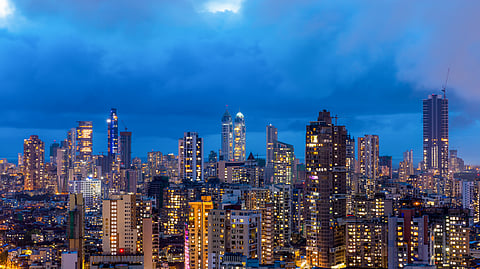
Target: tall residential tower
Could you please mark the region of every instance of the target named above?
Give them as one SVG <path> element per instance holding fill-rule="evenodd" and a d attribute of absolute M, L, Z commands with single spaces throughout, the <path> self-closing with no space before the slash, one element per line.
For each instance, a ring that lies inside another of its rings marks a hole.
<path fill-rule="evenodd" d="M 344 227 L 339 223 L 339 219 L 346 217 L 346 145 L 348 137 L 346 128 L 332 123 L 330 112 L 324 110 L 319 113 L 317 121 L 310 122 L 306 127 L 306 142 L 305 155 L 306 177 L 305 205 L 306 215 L 306 252 L 308 266 L 315 267 L 330 268 L 345 265 L 345 242 Z"/>
<path fill-rule="evenodd" d="M 222 118 L 222 129 L 221 140 L 222 138 L 221 145 L 221 149 L 220 160 L 227 161 L 232 161 L 233 159 L 233 142 L 234 144 L 233 135 L 233 125 L 232 118 L 228 110 L 226 110 Z"/>
<path fill-rule="evenodd" d="M 234 125 L 234 160 L 237 161 L 245 161 L 246 159 L 246 131 L 244 115 L 240 112 L 239 111 L 236 115 Z"/>
<path fill-rule="evenodd" d="M 448 152 L 449 147 L 448 140 L 448 120 L 448 100 L 445 95 L 443 96 L 433 94 L 423 101 L 423 160 L 424 170 L 433 170 L 438 172 L 442 176 L 448 176 Z"/>
<path fill-rule="evenodd" d="M 108 163 L 109 169 L 115 161 L 116 157 L 118 153 L 118 121 L 117 110 L 113 107 L 110 112 L 110 116 L 107 120 L 108 128 Z"/>

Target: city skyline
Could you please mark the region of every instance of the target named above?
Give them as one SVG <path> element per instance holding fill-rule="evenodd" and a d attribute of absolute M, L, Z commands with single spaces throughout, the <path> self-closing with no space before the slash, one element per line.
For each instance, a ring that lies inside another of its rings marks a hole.
<path fill-rule="evenodd" d="M 145 156 L 150 149 L 176 153 L 175 141 L 185 131 L 195 131 L 205 138 L 205 152 L 220 149 L 218 122 L 227 103 L 233 115 L 239 108 L 248 120 L 247 151 L 263 155 L 264 129 L 267 124 L 274 124 L 279 130 L 279 139 L 295 146 L 298 156 L 302 157 L 303 130 L 313 113 L 324 108 L 335 111 L 354 137 L 377 133 L 381 137 L 380 154 L 394 156 L 394 163 L 400 162 L 402 152 L 414 148 L 415 164 L 422 159 L 421 100 L 432 94 L 440 94 L 449 67 L 451 71 L 447 89 L 450 102 L 450 147 L 469 163 L 479 163 L 477 135 L 480 131 L 476 69 L 478 65 L 469 54 L 462 53 L 478 42 L 465 33 L 477 18 L 473 12 L 479 3 L 463 3 L 435 2 L 435 12 L 431 11 L 429 2 L 413 5 L 403 3 L 329 4 L 305 1 L 294 9 L 298 12 L 292 15 L 293 3 L 242 1 L 219 6 L 220 1 L 175 1 L 171 3 L 146 2 L 141 5 L 123 1 L 114 5 L 107 3 L 97 6 L 74 2 L 59 4 L 48 2 L 39 7 L 36 3 L 2 0 L 5 12 L 0 12 L 0 56 L 4 59 L 0 65 L 3 98 L 8 101 L 0 110 L 0 156 L 15 160 L 24 139 L 36 133 L 48 144 L 63 138 L 64 131 L 75 126 L 76 120 L 94 121 L 95 152 L 106 152 L 105 119 L 109 109 L 115 106 L 130 131 L 134 132 L 132 156 Z M 446 28 L 444 18 L 448 16 L 455 16 Z M 111 15 L 107 21 L 100 20 L 104 11 Z M 404 13 L 406 5 L 413 10 Z M 293 29 L 306 29 L 301 34 Z M 126 127 L 119 121 L 119 130 Z M 282 23 L 273 23 L 282 17 Z"/>
<path fill-rule="evenodd" d="M 134 133 L 132 152 L 132 157 L 138 157 L 146 160 L 148 152 L 155 151 L 160 151 L 166 154 L 171 153 L 178 154 L 177 137 L 171 139 L 167 138 L 164 140 L 170 142 L 163 142 L 163 147 L 153 147 L 149 150 L 144 151 L 138 150 L 136 140 L 138 135 L 135 131 L 126 127 L 121 110 L 118 117 L 122 123 L 119 128 L 119 131 L 129 130 Z M 385 150 L 385 148 L 392 148 L 384 141 L 390 141 L 389 137 L 380 135 L 374 132 L 370 133 L 380 136 L 380 155 L 393 156 L 394 167 L 398 166 L 398 162 L 403 161 L 403 151 L 413 149 L 413 161 L 415 168 L 423 158 L 422 145 L 421 136 L 419 142 L 398 152 L 390 150 Z M 109 120 L 109 110 L 107 109 L 104 116 L 105 120 L 93 121 L 93 154 L 108 154 L 107 144 L 108 136 L 108 127 L 104 123 Z M 265 159 L 266 157 L 265 152 L 265 131 L 249 131 L 250 127 L 250 122 L 249 115 L 247 115 L 247 131 L 246 156 L 250 153 Z M 221 117 L 216 124 L 219 130 L 215 133 L 204 136 L 202 132 L 195 131 L 206 141 L 204 154 L 203 156 L 206 161 L 208 154 L 213 149 L 218 155 L 221 150 Z M 303 137 L 303 142 L 295 134 L 303 131 L 279 130 L 280 140 L 284 140 L 288 143 L 294 145 L 297 158 L 304 160 L 305 142 Z M 58 130 L 59 136 L 54 136 L 54 140 L 47 140 L 52 135 L 42 136 L 34 132 L 29 135 L 37 135 L 45 144 L 46 149 L 44 158 L 48 159 L 49 153 L 48 147 L 52 144 L 60 142 L 67 137 L 67 132 L 72 128 L 69 128 L 64 131 Z M 21 144 L 21 151 L 8 155 L 0 155 L 0 157 L 5 158 L 15 163 L 17 159 L 17 154 L 23 152 L 23 144 Z M 368 134 L 368 129 L 365 133 L 349 131 L 353 138 L 357 139 Z M 460 150 L 459 156 L 467 160 L 467 164 L 476 165 L 476 162 L 469 163 L 467 158 L 462 154 L 463 150 L 451 145 L 450 149 Z M 337 113 L 338 119 L 338 123 L 349 122 L 345 117 Z M 150 147 L 145 145 L 139 147 L 146 149 Z M 278 125 L 282 126 L 281 120 L 278 120 Z M 424 99 L 428 99 L 430 95 L 424 97 Z M 186 131 L 192 128 L 185 127 Z M 420 113 L 418 117 L 423 118 Z M 263 127 L 267 126 L 273 123 L 269 123 Z M 218 115 L 222 115 L 221 110 Z M 451 137 L 454 141 L 456 137 Z M 254 138 L 249 139 L 250 135 Z M 423 135 L 420 129 L 420 135 Z M 218 145 L 218 149 L 217 147 L 211 145 Z M 77 124 L 78 120 L 73 123 Z M 20 136 L 19 140 L 23 141 Z M 419 122 L 419 126 L 423 123 Z M 419 106 L 423 105 L 420 102 Z M 345 124 L 350 126 L 352 124 Z"/>

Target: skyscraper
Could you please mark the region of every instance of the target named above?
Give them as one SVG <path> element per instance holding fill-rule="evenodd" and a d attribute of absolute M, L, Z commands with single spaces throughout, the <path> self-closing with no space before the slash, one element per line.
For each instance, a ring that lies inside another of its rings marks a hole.
<path fill-rule="evenodd" d="M 109 170 L 112 166 L 112 165 L 115 161 L 116 154 L 118 154 L 118 119 L 117 112 L 116 108 L 112 108 L 110 112 L 110 116 L 107 120 L 108 128 L 108 149 L 107 147 L 108 155 L 108 160 Z"/>
<path fill-rule="evenodd" d="M 93 126 L 92 121 L 78 121 L 77 134 L 76 140 L 77 142 L 77 160 L 84 163 L 89 163 L 92 159 L 93 132 Z"/>
<path fill-rule="evenodd" d="M 366 135 L 363 137 L 359 137 L 358 142 L 358 158 L 360 174 L 370 179 L 377 180 L 379 173 L 379 137 L 376 135 Z"/>
<path fill-rule="evenodd" d="M 433 170 L 437 172 L 442 176 L 448 176 L 448 152 L 449 146 L 448 141 L 449 137 L 448 122 L 448 100 L 445 95 L 443 97 L 438 95 L 433 94 L 423 101 L 423 159 L 424 171 Z"/>
<path fill-rule="evenodd" d="M 274 149 L 275 143 L 278 139 L 278 132 L 276 127 L 275 127 L 271 124 L 270 124 L 266 126 L 266 158 L 265 179 L 266 183 L 272 183 L 273 181 L 274 157 Z"/>
<path fill-rule="evenodd" d="M 208 221 L 209 213 L 213 208 L 212 200 L 210 196 L 202 196 L 201 201 L 189 202 L 190 211 L 189 209 L 188 228 L 188 244 L 186 247 L 186 251 L 188 248 L 189 256 L 189 268 L 194 269 L 208 269 Z"/>
<path fill-rule="evenodd" d="M 198 133 L 194 132 L 185 132 L 183 138 L 179 139 L 179 174 L 180 178 L 190 181 L 203 181 L 203 139 L 198 136 Z"/>
<path fill-rule="evenodd" d="M 274 142 L 278 140 L 278 131 L 276 127 L 275 127 L 271 124 L 270 124 L 266 126 L 266 143 L 267 147 L 266 154 L 266 163 L 267 167 L 272 166 L 273 168 L 274 148 Z"/>
<path fill-rule="evenodd" d="M 346 151 L 347 131 L 345 127 L 332 124 L 332 118 L 329 111 L 324 110 L 319 113 L 317 121 L 310 122 L 306 127 L 306 144 L 305 155 L 306 177 L 306 195 L 305 200 L 306 220 L 306 238 L 307 242 L 306 251 L 308 265 L 329 268 L 343 265 L 345 261 L 345 232 L 338 219 L 346 217 Z"/>
<path fill-rule="evenodd" d="M 222 118 L 222 122 L 221 151 L 220 160 L 227 161 L 232 161 L 233 159 L 233 145 L 234 141 L 233 136 L 233 125 L 232 118 L 228 110 L 226 110 Z"/>
<path fill-rule="evenodd" d="M 131 152 L 132 134 L 131 132 L 123 131 L 125 132 L 120 132 L 120 144 L 119 151 L 120 153 L 121 167 L 126 168 L 130 168 L 131 164 Z"/>
<path fill-rule="evenodd" d="M 273 151 L 273 184 L 293 184 L 293 176 L 294 162 L 295 158 L 293 145 L 290 145 L 279 141 L 275 141 Z"/>
<path fill-rule="evenodd" d="M 44 142 L 39 139 L 37 135 L 31 135 L 29 139 L 25 139 L 24 142 L 24 190 L 38 190 L 44 187 L 44 183 L 45 178 L 44 171 L 45 158 L 44 149 Z"/>
<path fill-rule="evenodd" d="M 245 161 L 246 159 L 246 131 L 244 115 L 240 112 L 239 111 L 236 115 L 234 125 L 234 161 Z"/>

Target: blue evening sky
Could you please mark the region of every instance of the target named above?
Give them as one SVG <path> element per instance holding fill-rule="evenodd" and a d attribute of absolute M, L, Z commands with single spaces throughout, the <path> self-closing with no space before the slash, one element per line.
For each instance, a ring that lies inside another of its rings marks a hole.
<path fill-rule="evenodd" d="M 298 156 L 304 157 L 305 124 L 316 119 L 319 110 L 326 109 L 339 116 L 338 120 L 356 137 L 366 134 L 379 134 L 381 155 L 392 155 L 396 164 L 401 160 L 403 151 L 414 149 L 415 162 L 421 160 L 422 142 L 422 100 L 432 93 L 439 93 L 449 68 L 448 96 L 450 100 L 450 148 L 458 150 L 467 163 L 480 164 L 479 148 L 480 118 L 480 37 L 478 33 L 480 1 L 404 0 L 400 1 L 236 0 L 17 0 L 0 0 L 0 158 L 16 159 L 17 153 L 23 151 L 23 139 L 35 133 L 48 144 L 64 139 L 69 128 L 75 127 L 78 120 L 92 120 L 94 124 L 94 152 L 106 152 L 106 120 L 111 107 L 118 108 L 121 130 L 126 125 L 133 134 L 133 156 L 144 157 L 149 150 L 177 153 L 177 140 L 186 131 L 197 131 L 205 140 L 205 154 L 220 147 L 220 120 L 227 104 L 233 115 L 240 109 L 245 116 L 247 128 L 247 151 L 265 156 L 265 126 L 270 123 L 278 127 L 280 140 L 294 145 Z"/>

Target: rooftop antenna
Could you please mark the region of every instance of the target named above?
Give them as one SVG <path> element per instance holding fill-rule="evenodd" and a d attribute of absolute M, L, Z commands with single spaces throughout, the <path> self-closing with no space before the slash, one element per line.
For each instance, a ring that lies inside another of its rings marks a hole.
<path fill-rule="evenodd" d="M 338 116 L 339 115 L 335 115 L 333 118 L 335 119 L 335 126 L 337 126 Z"/>
<path fill-rule="evenodd" d="M 443 92 L 443 98 L 446 99 L 446 89 L 448 81 L 450 69 L 449 67 L 448 69 L 445 82 L 441 91 Z"/>

